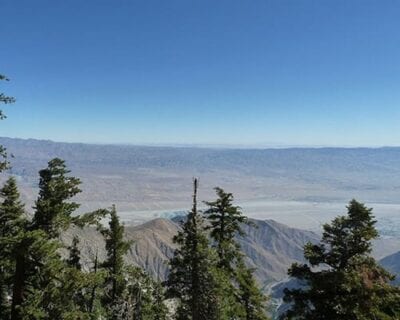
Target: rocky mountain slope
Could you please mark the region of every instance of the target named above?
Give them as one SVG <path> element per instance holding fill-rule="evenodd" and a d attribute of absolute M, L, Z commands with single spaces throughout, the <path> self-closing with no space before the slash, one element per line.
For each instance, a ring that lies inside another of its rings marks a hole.
<path fill-rule="evenodd" d="M 289 227 L 271 220 L 250 220 L 254 223 L 255 227 L 245 225 L 244 230 L 247 236 L 238 239 L 242 249 L 248 259 L 248 264 L 256 269 L 255 274 L 261 283 L 264 285 L 281 280 L 286 277 L 288 267 L 294 262 L 304 262 L 303 253 L 303 247 L 306 242 L 315 242 L 319 241 L 319 236 L 312 232 Z"/>
<path fill-rule="evenodd" d="M 245 226 L 246 237 L 238 238 L 243 251 L 247 257 L 248 264 L 256 269 L 256 275 L 260 283 L 265 286 L 273 282 L 279 281 L 286 277 L 287 269 L 291 263 L 303 261 L 302 254 L 302 246 L 308 241 L 318 241 L 318 236 L 314 233 L 288 227 L 273 221 L 252 220 L 256 227 Z M 168 272 L 168 260 L 172 257 L 175 247 L 172 241 L 173 236 L 177 233 L 180 228 L 179 223 L 170 220 L 158 218 L 134 227 L 126 227 L 126 239 L 134 241 L 126 258 L 127 262 L 143 267 L 156 278 L 164 281 Z M 81 248 L 84 261 L 89 265 L 97 253 L 101 261 L 105 256 L 104 243 L 101 236 L 92 228 L 70 230 L 63 238 L 67 244 L 71 241 L 73 234 L 77 234 L 81 240 Z"/>

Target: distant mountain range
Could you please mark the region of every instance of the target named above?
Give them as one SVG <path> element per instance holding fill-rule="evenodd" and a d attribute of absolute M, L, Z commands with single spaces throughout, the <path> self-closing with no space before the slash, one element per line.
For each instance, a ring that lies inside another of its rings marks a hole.
<path fill-rule="evenodd" d="M 146 211 L 159 210 L 166 211 L 187 208 L 190 197 L 192 176 L 200 177 L 200 194 L 203 199 L 210 199 L 213 195 L 213 187 L 220 186 L 234 193 L 238 201 L 258 199 L 321 202 L 338 201 L 344 204 L 353 197 L 368 202 L 400 203 L 400 148 L 300 148 L 278 149 L 223 149 L 209 148 L 96 145 L 72 143 L 59 143 L 43 140 L 0 138 L 0 144 L 5 145 L 14 156 L 10 173 L 18 176 L 25 200 L 32 205 L 37 190 L 38 170 L 46 166 L 47 161 L 54 157 L 60 157 L 66 160 L 72 174 L 82 179 L 84 192 L 77 198 L 82 204 L 82 210 L 86 210 L 109 206 L 114 202 L 120 211 Z"/>

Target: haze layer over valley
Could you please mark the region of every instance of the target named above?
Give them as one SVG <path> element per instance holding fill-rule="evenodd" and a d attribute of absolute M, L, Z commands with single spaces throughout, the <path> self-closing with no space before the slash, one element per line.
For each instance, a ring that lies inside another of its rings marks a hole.
<path fill-rule="evenodd" d="M 0 142 L 14 155 L 10 172 L 18 177 L 23 196 L 30 207 L 37 195 L 38 170 L 45 167 L 48 160 L 55 157 L 64 158 L 73 175 L 81 178 L 83 191 L 77 200 L 82 204 L 81 210 L 86 211 L 115 204 L 125 223 L 136 224 L 158 217 L 169 217 L 187 210 L 190 205 L 192 177 L 200 177 L 200 200 L 214 199 L 213 187 L 219 186 L 232 193 L 247 215 L 259 219 L 273 219 L 289 226 L 318 231 L 321 224 L 344 212 L 346 203 L 353 197 L 374 208 L 381 234 L 385 237 L 398 237 L 400 226 L 400 148 L 301 148 L 279 149 L 227 149 L 102 145 L 59 143 L 49 141 L 0 138 Z"/>

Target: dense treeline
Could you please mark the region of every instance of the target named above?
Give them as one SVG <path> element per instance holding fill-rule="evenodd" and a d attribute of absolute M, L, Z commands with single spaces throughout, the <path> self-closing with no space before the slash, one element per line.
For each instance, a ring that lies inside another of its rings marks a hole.
<path fill-rule="evenodd" d="M 79 192 L 79 180 L 69 176 L 63 160 L 54 159 L 49 162 L 47 169 L 40 170 L 39 195 L 34 208 L 35 212 L 32 219 L 28 218 L 20 201 L 15 179 L 9 178 L 0 192 L 3 199 L 0 208 L 0 234 L 1 304 L 0 319 L 151 319 L 163 319 L 165 308 L 162 301 L 163 289 L 140 269 L 125 265 L 123 257 L 131 245 L 124 240 L 124 228 L 119 219 L 114 208 L 100 210 L 83 215 L 73 215 L 78 205 L 70 199 Z M 91 266 L 83 266 L 80 260 L 79 239 L 75 237 L 68 249 L 69 255 L 62 257 L 60 249 L 64 247 L 59 235 L 72 225 L 80 227 L 95 225 L 104 236 L 107 255 L 106 261 L 100 261 L 96 258 Z M 109 220 L 107 228 L 99 221 L 103 219 Z"/>
<path fill-rule="evenodd" d="M 27 214 L 21 201 L 15 178 L 10 177 L 0 190 L 0 320 L 168 320 L 268 320 L 267 299 L 258 286 L 236 239 L 237 235 L 245 236 L 242 226 L 250 223 L 239 207 L 233 204 L 233 195 L 216 187 L 216 201 L 204 202 L 207 208 L 203 212 L 198 209 L 197 193 L 198 181 L 194 180 L 192 209 L 182 221 L 182 229 L 174 238 L 177 248 L 170 262 L 170 272 L 166 283 L 161 283 L 148 276 L 144 270 L 126 263 L 124 257 L 132 244 L 124 238 L 124 225 L 120 222 L 115 206 L 80 215 L 75 212 L 80 206 L 72 200 L 80 191 L 80 179 L 71 176 L 63 160 L 55 158 L 39 174 L 39 191 L 32 218 Z M 289 276 L 299 279 L 299 288 L 286 289 L 284 300 L 289 306 L 280 319 L 380 320 L 400 319 L 400 288 L 391 285 L 393 277 L 371 257 L 371 241 L 378 237 L 372 210 L 352 199 L 346 214 L 323 226 L 323 235 L 320 244 L 308 244 L 303 248 L 307 264 L 294 264 L 289 270 Z M 75 236 L 70 244 L 63 243 L 60 236 L 73 226 L 96 228 L 104 238 L 107 257 L 101 262 L 96 252 L 91 263 L 81 261 L 79 238 Z M 8 166 L 5 149 L 0 146 L 0 172 Z M 0 102 L 11 103 L 15 100 L 0 92 Z M 5 118 L 0 110 L 0 119 Z M 0 80 L 7 79 L 0 75 Z"/>
<path fill-rule="evenodd" d="M 1 190 L 0 218 L 1 320 L 40 319 L 167 319 L 166 298 L 176 299 L 171 301 L 177 308 L 176 319 L 266 319 L 264 296 L 258 288 L 251 271 L 245 266 L 240 249 L 234 238 L 235 233 L 241 233 L 240 224 L 247 221 L 238 208 L 232 205 L 232 196 L 217 188 L 218 198 L 203 215 L 197 209 L 197 181 L 196 179 L 193 208 L 182 225 L 182 231 L 173 239 L 179 246 L 171 263 L 171 272 L 167 283 L 163 285 L 150 278 L 142 269 L 125 264 L 124 256 L 132 245 L 124 239 L 124 227 L 121 223 L 114 207 L 80 215 L 74 214 L 79 205 L 70 199 L 80 192 L 79 179 L 70 176 L 63 160 L 57 158 L 50 161 L 47 167 L 39 172 L 39 195 L 34 207 L 33 219 L 29 219 L 21 202 L 15 178 L 9 178 Z M 81 261 L 78 238 L 74 237 L 71 244 L 66 248 L 59 236 L 73 225 L 79 227 L 94 226 L 104 236 L 107 256 L 104 262 L 95 257 L 92 264 L 84 266 Z M 68 249 L 69 255 L 61 256 L 61 248 Z M 208 219 L 207 227 L 202 219 Z"/>
<path fill-rule="evenodd" d="M 163 302 L 163 288 L 149 277 L 140 268 L 125 265 L 123 257 L 131 245 L 124 240 L 124 226 L 121 224 L 114 208 L 107 210 L 100 210 L 83 215 L 72 215 L 79 205 L 69 200 L 79 192 L 79 180 L 69 176 L 63 160 L 53 159 L 45 170 L 40 170 L 39 195 L 34 208 L 35 212 L 32 219 L 28 219 L 20 200 L 15 179 L 9 178 L 0 192 L 3 200 L 0 206 L 0 232 L 1 304 L 0 319 L 161 319 L 166 312 Z M 61 256 L 60 251 L 64 246 L 60 239 L 59 235 L 72 225 L 82 227 L 94 224 L 104 236 L 107 255 L 106 261 L 94 260 L 91 266 L 83 266 L 80 260 L 79 239 L 75 236 L 68 250 L 70 254 L 66 257 Z M 103 219 L 109 220 L 107 228 L 99 221 Z"/>

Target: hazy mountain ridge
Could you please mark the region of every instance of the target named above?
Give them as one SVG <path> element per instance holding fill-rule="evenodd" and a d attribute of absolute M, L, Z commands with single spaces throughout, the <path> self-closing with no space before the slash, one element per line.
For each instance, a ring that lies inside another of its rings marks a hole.
<path fill-rule="evenodd" d="M 243 226 L 247 236 L 238 239 L 249 265 L 256 269 L 255 274 L 259 282 L 264 285 L 282 280 L 286 277 L 288 267 L 294 262 L 303 262 L 303 245 L 309 241 L 316 242 L 320 238 L 312 232 L 287 227 L 274 221 L 251 220 L 256 227 Z M 175 248 L 172 239 L 180 229 L 180 224 L 171 220 L 158 218 L 135 227 L 125 226 L 126 239 L 132 241 L 132 245 L 126 257 L 127 262 L 140 266 L 156 278 L 164 280 L 168 273 L 168 261 L 173 255 Z M 93 228 L 78 229 L 74 228 L 64 235 L 64 241 L 68 244 L 75 233 L 81 240 L 81 251 L 83 259 L 86 265 L 90 265 L 97 251 L 100 260 L 105 258 L 104 241 L 99 233 Z"/>

